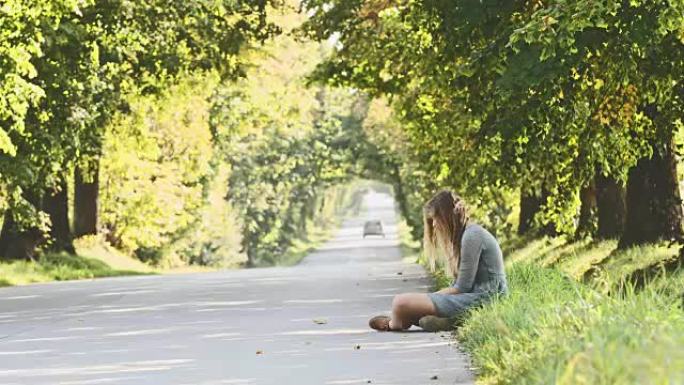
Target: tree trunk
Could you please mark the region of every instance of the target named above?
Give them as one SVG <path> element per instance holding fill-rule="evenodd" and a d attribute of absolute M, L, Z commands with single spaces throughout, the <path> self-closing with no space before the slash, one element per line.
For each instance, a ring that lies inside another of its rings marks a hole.
<path fill-rule="evenodd" d="M 304 205 L 305 205 L 305 209 L 303 210 L 305 213 L 305 218 L 309 220 L 313 220 L 315 218 L 317 206 L 316 208 L 317 197 L 316 199 L 316 193 L 314 193 L 313 196 L 308 199 Z"/>
<path fill-rule="evenodd" d="M 247 234 L 243 232 L 243 238 L 241 242 L 241 248 L 240 252 L 244 252 L 248 259 L 245 261 L 244 267 L 248 268 L 255 267 L 255 257 L 253 248 L 251 247 L 251 243 Z"/>
<path fill-rule="evenodd" d="M 308 235 L 308 225 L 310 220 L 314 220 L 314 219 L 318 210 L 319 214 L 320 212 L 317 205 L 317 197 L 315 196 L 308 199 L 300 208 L 300 219 L 299 226 L 298 230 L 301 235 Z M 322 209 L 325 198 L 323 198 L 320 206 Z M 319 218 L 322 220 L 327 220 L 327 218 Z"/>
<path fill-rule="evenodd" d="M 399 206 L 401 214 L 404 218 L 409 218 L 411 213 L 409 211 L 407 203 L 405 194 L 402 183 L 399 165 L 395 163 L 393 166 L 392 174 L 391 176 L 394 181 L 393 185 L 394 185 L 395 198 Z"/>
<path fill-rule="evenodd" d="M 98 195 L 99 189 L 99 168 L 95 160 L 95 165 L 91 171 L 90 178 L 87 178 L 82 169 L 77 166 L 75 170 L 74 210 L 74 236 L 79 237 L 85 235 L 92 235 L 97 234 Z"/>
<path fill-rule="evenodd" d="M 2 229 L 0 232 L 0 259 L 9 260 L 34 260 L 36 255 L 36 250 L 39 245 L 45 241 L 45 239 L 41 231 L 36 228 L 32 228 L 25 230 L 21 230 L 14 217 L 10 207 L 5 211 Z M 39 208 L 37 197 L 32 194 L 24 194 L 28 202 Z"/>
<path fill-rule="evenodd" d="M 43 210 L 49 215 L 51 221 L 50 236 L 52 243 L 49 247 L 55 251 L 65 251 L 75 255 L 75 249 L 73 243 L 73 237 L 70 228 L 68 210 L 68 196 L 66 178 L 60 177 L 59 185 L 54 189 L 47 190 L 43 199 L 42 206 Z"/>
<path fill-rule="evenodd" d="M 423 233 L 423 220 L 422 213 L 415 214 L 410 208 L 408 200 L 401 176 L 401 172 L 399 163 L 394 161 L 391 167 L 390 179 L 393 187 L 395 200 L 398 204 L 400 213 L 403 218 L 410 229 L 411 235 L 414 239 L 422 239 Z"/>
<path fill-rule="evenodd" d="M 575 234 L 575 239 L 580 239 L 589 236 L 593 236 L 596 230 L 595 214 L 597 210 L 597 194 L 594 180 L 592 180 L 580 190 L 580 199 L 581 203 L 579 219 Z"/>
<path fill-rule="evenodd" d="M 614 178 L 605 176 L 598 170 L 595 178 L 598 227 L 596 233 L 597 238 L 601 239 L 618 238 L 623 232 L 626 213 L 625 198 L 625 188 Z"/>
<path fill-rule="evenodd" d="M 520 204 L 520 209 L 519 222 L 517 232 L 518 235 L 524 235 L 530 232 L 534 226 L 534 218 L 541 209 L 542 200 L 539 196 L 521 191 Z"/>
<path fill-rule="evenodd" d="M 256 229 L 251 229 L 246 223 L 243 224 L 242 233 L 241 248 L 240 252 L 244 252 L 247 257 L 247 261 L 245 263 L 245 267 L 250 268 L 256 266 L 256 245 L 258 241 L 258 235 Z M 255 218 L 258 212 L 259 211 L 255 210 L 248 206 L 245 212 L 245 218 Z"/>
<path fill-rule="evenodd" d="M 303 219 L 298 217 L 298 211 L 296 208 L 298 202 L 294 200 L 290 201 L 282 220 L 282 225 L 279 231 L 279 235 L 278 244 L 283 250 L 289 247 L 292 243 L 293 238 L 298 236 L 297 231 L 299 228 L 299 221 Z"/>
<path fill-rule="evenodd" d="M 670 138 L 664 146 L 655 147 L 653 156 L 649 158 L 641 158 L 629 172 L 626 195 L 627 211 L 624 232 L 619 243 L 620 248 L 663 240 L 682 240 L 682 211 L 680 194 L 679 190 L 673 139 Z"/>
<path fill-rule="evenodd" d="M 521 192 L 520 209 L 520 214 L 517 235 L 533 234 L 543 236 L 557 236 L 556 224 L 552 223 L 548 223 L 541 227 L 538 227 L 535 223 L 535 217 L 541 210 L 549 195 L 548 189 L 542 188 L 541 196 L 524 192 Z"/>

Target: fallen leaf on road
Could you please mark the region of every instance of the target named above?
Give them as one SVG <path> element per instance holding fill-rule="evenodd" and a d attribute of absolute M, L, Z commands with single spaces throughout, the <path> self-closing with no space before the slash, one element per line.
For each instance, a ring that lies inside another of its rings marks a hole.
<path fill-rule="evenodd" d="M 322 319 L 323 318 L 319 319 L 313 319 L 313 322 L 317 324 L 327 324 L 328 321 L 326 319 Z"/>
<path fill-rule="evenodd" d="M 401 275 L 404 273 L 402 272 L 397 272 L 397 275 Z"/>
<path fill-rule="evenodd" d="M 256 353 L 258 355 L 262 355 L 263 353 L 263 351 L 261 350 L 257 350 Z"/>
<path fill-rule="evenodd" d="M 361 349 L 361 345 L 357 345 L 359 344 L 355 345 L 355 349 L 357 350 Z"/>
<path fill-rule="evenodd" d="M 437 380 L 438 378 L 438 376 L 436 375 L 433 376 L 429 379 L 433 380 Z"/>

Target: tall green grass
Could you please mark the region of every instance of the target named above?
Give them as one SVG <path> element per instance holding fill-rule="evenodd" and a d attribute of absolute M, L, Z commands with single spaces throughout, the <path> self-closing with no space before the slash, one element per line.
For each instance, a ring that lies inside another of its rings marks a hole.
<path fill-rule="evenodd" d="M 677 297 L 651 287 L 638 292 L 627 289 L 618 296 L 608 296 L 574 280 L 558 270 L 519 261 L 508 268 L 508 276 L 511 289 L 510 295 L 474 311 L 457 333 L 464 348 L 469 351 L 480 375 L 478 382 L 485 384 L 576 384 L 580 385 L 621 384 L 684 384 L 684 315 Z"/>

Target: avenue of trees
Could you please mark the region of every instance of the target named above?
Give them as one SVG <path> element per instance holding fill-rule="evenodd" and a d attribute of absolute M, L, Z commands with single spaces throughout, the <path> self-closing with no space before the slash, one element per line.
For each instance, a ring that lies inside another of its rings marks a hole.
<path fill-rule="evenodd" d="M 366 123 L 386 157 L 385 180 L 394 184 L 405 218 L 420 233 L 420 204 L 440 186 L 453 187 L 477 208 L 479 217 L 498 231 L 522 234 L 566 234 L 577 237 L 618 238 L 620 247 L 662 240 L 682 239 L 682 212 L 676 163 L 681 149 L 679 137 L 684 124 L 684 1 L 502 1 L 306 0 L 303 5 L 310 17 L 300 31 L 304 37 L 335 41 L 335 52 L 316 68 L 311 81 L 360 89 L 377 99 Z M 505 227 L 519 207 L 516 227 Z"/>
<path fill-rule="evenodd" d="M 476 217 L 500 236 L 565 234 L 577 238 L 618 238 L 620 247 L 662 240 L 682 240 L 682 210 L 677 169 L 684 124 L 684 1 L 532 1 L 286 0 L 192 1 L 168 0 L 6 0 L 0 6 L 0 260 L 32 259 L 42 250 L 75 253 L 74 238 L 92 236 L 142 260 L 222 265 L 236 260 L 247 265 L 271 263 L 320 217 L 329 217 L 350 192 L 338 187 L 357 176 L 391 183 L 401 212 L 417 237 L 422 231 L 421 204 L 439 187 L 452 187 L 472 204 Z"/>
<path fill-rule="evenodd" d="M 317 217 L 333 217 L 349 192 L 333 185 L 349 180 L 351 128 L 360 126 L 354 114 L 356 98 L 345 92 L 305 86 L 304 78 L 326 49 L 321 43 L 298 43 L 288 32 L 302 20 L 292 2 L 261 0 L 232 1 L 10 0 L 0 4 L 0 198 L 1 211 L 0 260 L 35 259 L 41 251 L 75 253 L 74 238 L 92 236 L 148 263 L 251 264 L 283 252 L 296 237 L 305 236 L 308 224 Z"/>
<path fill-rule="evenodd" d="M 106 228 L 111 239 L 125 246 L 139 242 L 139 237 L 156 237 L 160 234 L 129 234 L 130 219 L 141 219 L 142 214 L 117 222 L 123 210 L 176 210 L 179 218 L 148 218 L 146 225 L 166 226 L 169 232 L 180 232 L 189 220 L 185 214 L 196 207 L 158 207 L 145 203 L 145 193 L 126 178 L 168 182 L 168 178 L 177 178 L 177 191 L 160 190 L 170 194 L 196 194 L 207 178 L 210 154 L 201 146 L 210 146 L 211 138 L 195 132 L 202 118 L 193 115 L 194 108 L 182 106 L 185 115 L 167 116 L 186 120 L 188 124 L 164 127 L 164 121 L 144 122 L 144 118 L 159 118 L 165 113 L 152 104 L 162 98 L 169 88 L 190 78 L 214 76 L 223 82 L 241 75 L 241 51 L 246 45 L 267 39 L 278 30 L 265 20 L 269 1 L 212 2 L 204 1 L 190 2 L 182 1 L 10 0 L 0 5 L 0 151 L 4 216 L 0 241 L 0 257 L 7 259 L 33 258 L 37 246 L 46 246 L 55 251 L 74 252 L 73 237 L 98 233 Z M 114 160 L 107 158 L 106 150 L 119 151 L 123 158 Z M 171 161 L 175 157 L 176 169 L 164 169 Z M 110 173 L 100 173 L 103 160 Z M 177 132 L 176 127 L 184 127 L 188 132 Z M 131 142 L 126 154 L 124 141 Z M 148 166 L 147 172 L 139 172 L 142 166 Z M 112 203 L 102 210 L 101 203 Z M 100 184 L 105 175 L 107 186 Z M 193 102 L 189 96 L 184 101 Z"/>

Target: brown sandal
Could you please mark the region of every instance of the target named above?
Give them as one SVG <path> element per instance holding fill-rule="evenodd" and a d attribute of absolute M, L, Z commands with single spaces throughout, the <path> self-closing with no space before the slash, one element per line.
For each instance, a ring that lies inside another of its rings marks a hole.
<path fill-rule="evenodd" d="M 380 331 L 390 331 L 390 317 L 382 315 L 377 316 L 373 317 L 369 320 L 369 326 L 373 329 Z"/>

